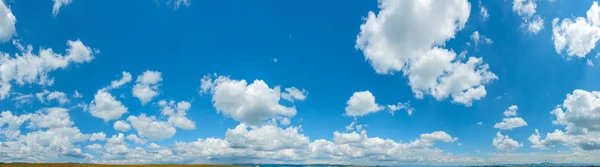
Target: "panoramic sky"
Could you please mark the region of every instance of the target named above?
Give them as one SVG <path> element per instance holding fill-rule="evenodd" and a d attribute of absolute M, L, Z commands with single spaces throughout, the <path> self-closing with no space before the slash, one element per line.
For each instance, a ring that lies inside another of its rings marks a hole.
<path fill-rule="evenodd" d="M 501 1 L 455 0 L 306 0 L 302 1 L 244 0 L 215 1 L 203 0 L 158 0 L 134 1 L 112 0 L 0 0 L 0 162 L 162 163 L 286 163 L 297 164 L 320 163 L 379 165 L 448 165 L 518 163 L 600 163 L 600 74 L 600 52 L 595 48 L 600 36 L 600 7 L 597 2 L 588 0 L 505 0 Z"/>

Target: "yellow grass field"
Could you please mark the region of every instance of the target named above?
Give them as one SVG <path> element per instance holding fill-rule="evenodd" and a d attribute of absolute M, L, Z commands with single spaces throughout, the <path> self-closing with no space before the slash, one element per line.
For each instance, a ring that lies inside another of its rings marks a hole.
<path fill-rule="evenodd" d="M 137 165 L 119 165 L 97 164 L 48 164 L 40 163 L 38 164 L 0 164 L 0 167 L 239 167 L 241 166 L 225 165 L 192 165 L 172 164 L 159 164 Z"/>

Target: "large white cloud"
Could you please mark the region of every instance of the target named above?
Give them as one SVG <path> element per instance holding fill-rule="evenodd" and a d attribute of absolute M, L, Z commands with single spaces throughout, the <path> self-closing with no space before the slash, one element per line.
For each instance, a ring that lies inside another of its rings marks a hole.
<path fill-rule="evenodd" d="M 11 82 L 15 82 L 19 85 L 29 84 L 50 85 L 54 84 L 54 78 L 49 76 L 48 73 L 55 70 L 66 68 L 69 64 L 74 63 L 78 64 L 93 61 L 95 51 L 92 51 L 91 47 L 86 46 L 80 41 L 69 41 L 67 43 L 67 54 L 64 55 L 53 52 L 53 49 L 49 48 L 41 48 L 37 54 L 33 53 L 33 48 L 31 45 L 23 46 L 17 42 L 15 44 L 22 53 L 10 56 L 6 53 L 0 56 L 0 99 L 3 99 L 9 95 L 12 84 Z"/>
<path fill-rule="evenodd" d="M 155 97 L 159 95 L 159 86 L 163 79 L 162 80 L 161 72 L 147 70 L 142 74 L 137 77 L 135 86 L 133 88 L 133 96 L 138 98 L 142 104 L 143 105 L 144 105 L 150 101 Z"/>
<path fill-rule="evenodd" d="M 521 25 L 523 29 L 531 34 L 536 34 L 543 29 L 543 18 L 536 14 L 536 9 L 537 7 L 536 0 L 514 0 L 513 3 L 512 9 L 517 15 L 521 17 L 523 21 Z"/>
<path fill-rule="evenodd" d="M 506 135 L 502 135 L 501 132 L 497 132 L 496 137 L 493 139 L 492 146 L 493 147 L 496 149 L 508 152 L 514 151 L 523 146 L 523 144 L 516 141 L 510 138 Z"/>
<path fill-rule="evenodd" d="M 262 80 L 256 80 L 249 84 L 244 80 L 233 80 L 225 76 L 219 76 L 214 79 L 209 76 L 205 76 L 201 81 L 201 93 L 211 93 L 213 105 L 218 112 L 235 120 L 248 125 L 256 125 L 270 118 L 274 118 L 279 116 L 289 118 L 295 116 L 297 112 L 295 106 L 289 107 L 280 104 L 281 94 L 279 85 L 271 88 Z"/>
<path fill-rule="evenodd" d="M 347 102 L 347 105 L 345 109 L 346 113 L 346 115 L 355 117 L 359 116 L 363 116 L 372 113 L 379 111 L 384 109 L 384 107 L 376 103 L 375 98 L 371 92 L 367 90 L 367 91 L 356 92 L 351 96 Z"/>
<path fill-rule="evenodd" d="M 12 13 L 12 11 L 6 5 L 4 1 L 0 1 L 0 42 L 5 42 L 9 40 L 14 36 L 16 35 L 16 27 L 15 29 L 16 18 Z"/>
<path fill-rule="evenodd" d="M 596 91 L 590 92 L 578 89 L 567 95 L 562 105 L 559 105 L 550 113 L 556 117 L 552 124 L 564 126 L 564 130 L 555 129 L 553 133 L 547 133 L 545 139 L 542 139 L 542 137 L 537 129 L 529 138 L 533 148 L 545 149 L 557 145 L 562 144 L 587 151 L 595 150 L 600 152 L 600 92 Z"/>
<path fill-rule="evenodd" d="M 56 159 L 59 157 L 85 158 L 89 160 L 94 156 L 82 151 L 78 144 L 88 140 L 95 141 L 104 139 L 104 133 L 84 134 L 76 127 L 73 127 L 74 123 L 71 120 L 67 109 L 63 108 L 44 108 L 35 113 L 25 114 L 18 116 L 12 115 L 10 111 L 3 112 L 0 116 L 0 133 L 17 129 L 26 122 L 28 122 L 27 128 L 31 131 L 26 134 L 22 134 L 18 131 L 11 137 L 7 137 L 8 141 L 0 142 L 0 161 L 11 162 L 16 160 L 29 162 L 46 161 L 50 159 Z M 5 122 L 9 125 L 6 129 L 1 127 Z"/>
<path fill-rule="evenodd" d="M 102 119 L 106 122 L 118 119 L 122 117 L 122 115 L 128 112 L 128 108 L 124 106 L 124 105 L 108 92 L 104 89 L 102 89 L 97 91 L 96 95 L 94 96 L 94 100 L 90 103 L 88 109 L 93 116 Z"/>
<path fill-rule="evenodd" d="M 144 114 L 140 114 L 139 116 L 130 116 L 126 119 L 137 132 L 139 136 L 146 137 L 151 140 L 157 141 L 166 139 L 171 137 L 175 135 L 176 130 L 170 123 L 161 121 L 157 121 L 155 117 L 149 117 Z"/>
<path fill-rule="evenodd" d="M 484 63 L 481 58 L 470 57 L 466 62 L 456 58 L 456 54 L 452 51 L 442 48 L 446 41 L 455 37 L 455 33 L 463 28 L 469 17 L 471 5 L 465 0 L 450 0 L 431 3 L 433 2 L 423 0 L 405 1 L 381 0 L 379 5 L 380 11 L 376 14 L 370 11 L 365 23 L 361 27 L 361 31 L 356 41 L 356 48 L 361 50 L 376 72 L 380 74 L 391 74 L 402 71 L 407 76 L 412 90 L 417 98 L 422 98 L 426 94 L 432 95 L 439 101 L 451 96 L 454 102 L 470 106 L 473 100 L 478 100 L 486 96 L 485 85 L 498 78 L 490 71 L 488 65 Z"/>
<path fill-rule="evenodd" d="M 561 54 L 564 50 L 569 57 L 577 57 L 582 58 L 589 54 L 592 49 L 594 49 L 597 42 L 600 38 L 600 8 L 595 0 L 586 14 L 586 18 L 582 17 L 578 17 L 574 19 L 568 18 L 563 19 L 561 22 L 559 18 L 552 19 L 552 28 L 553 34 L 552 38 L 557 53 Z"/>

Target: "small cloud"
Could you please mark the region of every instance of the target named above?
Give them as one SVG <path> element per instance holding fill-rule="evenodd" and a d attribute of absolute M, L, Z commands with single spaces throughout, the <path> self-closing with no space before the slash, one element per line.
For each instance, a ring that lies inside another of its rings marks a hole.
<path fill-rule="evenodd" d="M 594 63 L 589 59 L 587 61 L 587 65 L 591 67 L 594 67 Z"/>
<path fill-rule="evenodd" d="M 503 98 L 503 96 L 497 96 L 496 99 L 499 100 Z"/>
<path fill-rule="evenodd" d="M 277 58 L 273 58 L 272 60 L 275 64 L 276 62 L 277 64 L 278 60 Z"/>
<path fill-rule="evenodd" d="M 477 125 L 481 125 L 480 126 L 484 124 L 481 122 L 477 122 Z"/>

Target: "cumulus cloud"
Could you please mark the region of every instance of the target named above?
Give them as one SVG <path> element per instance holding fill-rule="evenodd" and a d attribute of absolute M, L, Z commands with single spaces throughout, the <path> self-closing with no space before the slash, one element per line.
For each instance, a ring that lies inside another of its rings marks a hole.
<path fill-rule="evenodd" d="M 518 106 L 516 105 L 511 105 L 508 109 L 503 112 L 504 116 L 507 117 L 516 116 L 517 114 Z"/>
<path fill-rule="evenodd" d="M 41 91 L 43 92 L 37 93 L 36 92 L 36 96 L 41 103 L 46 103 L 46 101 L 50 101 L 54 100 L 58 102 L 59 104 L 63 105 L 68 102 L 70 101 L 67 97 L 67 95 L 63 92 L 56 91 L 50 92 L 46 90 Z"/>
<path fill-rule="evenodd" d="M 533 148 L 544 149 L 557 145 L 562 144 L 587 151 L 596 151 L 600 150 L 600 126 L 598 123 L 600 119 L 599 113 L 600 109 L 600 104 L 596 102 L 600 101 L 600 92 L 594 91 L 590 92 L 578 89 L 567 95 L 562 105 L 558 105 L 555 109 L 551 111 L 551 114 L 555 116 L 555 120 L 553 120 L 553 124 L 563 126 L 566 128 L 563 130 L 556 129 L 551 133 L 547 133 L 545 139 L 543 139 L 538 130 L 528 138 Z"/>
<path fill-rule="evenodd" d="M 2 16 L 0 19 L 0 42 L 4 42 L 9 41 L 12 37 L 16 35 L 16 27 L 15 29 L 16 18 L 12 13 L 11 8 L 7 7 L 4 1 L 0 1 L 0 15 Z"/>
<path fill-rule="evenodd" d="M 126 132 L 130 130 L 131 128 L 131 127 L 127 122 L 120 120 L 118 121 L 117 121 L 113 124 L 113 128 L 116 130 L 123 132 Z"/>
<path fill-rule="evenodd" d="M 130 116 L 126 119 L 137 132 L 139 136 L 146 137 L 151 140 L 156 141 L 167 139 L 172 137 L 176 133 L 176 129 L 168 122 L 158 121 L 153 116 L 149 117 L 144 114 L 140 114 L 139 116 Z"/>
<path fill-rule="evenodd" d="M 52 14 L 53 16 L 57 16 L 60 11 L 60 9 L 61 7 L 69 5 L 72 1 L 73 0 L 53 0 L 53 7 Z"/>
<path fill-rule="evenodd" d="M 527 123 L 522 118 L 518 117 L 514 117 L 512 118 L 504 118 L 503 121 L 495 124 L 494 127 L 502 130 L 512 130 L 512 129 L 524 126 L 527 126 Z"/>
<path fill-rule="evenodd" d="M 295 106 L 288 107 L 280 104 L 281 94 L 280 87 L 278 86 L 271 88 L 262 80 L 255 80 L 249 84 L 244 80 L 233 80 L 226 76 L 205 76 L 201 81 L 201 89 L 200 93 L 206 93 L 211 92 L 213 105 L 218 113 L 222 113 L 222 114 L 247 125 L 256 125 L 270 118 L 283 117 L 290 118 L 296 115 L 296 110 Z"/>
<path fill-rule="evenodd" d="M 510 138 L 506 135 L 502 135 L 501 132 L 497 132 L 496 137 L 493 139 L 492 146 L 493 147 L 496 149 L 503 151 L 510 152 L 515 150 L 523 146 L 522 143 L 518 143 L 518 142 Z"/>
<path fill-rule="evenodd" d="M 164 100 L 160 100 L 158 104 L 162 107 L 161 112 L 162 115 L 168 116 L 168 122 L 172 124 L 176 127 L 187 130 L 192 130 L 196 128 L 195 123 L 195 122 L 186 117 L 187 113 L 191 107 L 191 103 L 190 103 L 186 101 L 182 101 L 176 104 L 173 100 L 168 103 Z"/>
<path fill-rule="evenodd" d="M 136 144 L 140 144 L 142 145 L 146 143 L 146 141 L 142 138 L 140 138 L 134 134 L 131 134 L 127 136 L 126 139 L 135 143 Z"/>
<path fill-rule="evenodd" d="M 381 0 L 379 6 L 380 12 L 370 12 L 361 27 L 361 31 L 357 38 L 355 47 L 363 52 L 366 59 L 378 74 L 391 74 L 402 71 L 404 75 L 408 77 L 409 85 L 417 98 L 422 98 L 426 95 L 431 95 L 440 101 L 451 96 L 453 102 L 471 106 L 473 100 L 478 100 L 484 97 L 486 93 L 484 85 L 497 79 L 496 75 L 489 71 L 489 66 L 480 58 L 471 57 L 465 62 L 461 59 L 456 59 L 456 55 L 453 51 L 442 48 L 445 42 L 455 37 L 455 33 L 463 28 L 470 15 L 470 4 L 465 0 L 453 0 L 430 3 L 426 1 L 405 1 Z M 413 10 L 404 10 L 408 8 Z"/>
<path fill-rule="evenodd" d="M 503 114 L 506 118 L 503 119 L 503 121 L 495 124 L 494 127 L 502 130 L 512 130 L 512 129 L 524 126 L 527 126 L 527 124 L 524 119 L 523 119 L 519 117 L 515 117 L 517 114 L 518 106 L 516 105 L 511 105 L 508 109 L 503 112 Z"/>
<path fill-rule="evenodd" d="M 65 68 L 72 63 L 79 64 L 92 61 L 94 53 L 90 47 L 86 46 L 80 41 L 68 41 L 67 43 L 67 54 L 64 55 L 53 52 L 53 49 L 49 48 L 41 48 L 37 54 L 33 53 L 33 47 L 29 45 L 25 47 L 17 43 L 18 48 L 22 52 L 11 56 L 5 53 L 0 56 L 0 83 L 0 99 L 6 98 L 9 94 L 13 82 L 19 85 L 30 84 L 47 85 L 45 86 L 53 85 L 55 79 L 47 75 L 52 71 Z"/>
<path fill-rule="evenodd" d="M 292 102 L 295 100 L 303 101 L 305 100 L 308 93 L 305 89 L 299 90 L 298 88 L 292 87 L 290 88 L 285 88 L 285 91 L 281 93 L 281 98 L 282 98 L 291 102 Z"/>
<path fill-rule="evenodd" d="M 552 20 L 552 33 L 553 31 L 552 40 L 553 40 L 556 52 L 560 54 L 566 51 L 567 56 L 572 57 L 574 56 L 580 58 L 586 57 L 595 46 L 600 37 L 600 8 L 595 0 L 586 14 L 586 18 L 582 17 L 578 17 L 574 19 L 566 18 L 561 21 L 558 17 Z"/>
<path fill-rule="evenodd" d="M 371 92 L 367 90 L 368 91 L 362 91 L 353 93 L 353 94 L 347 102 L 347 105 L 345 109 L 346 113 L 347 116 L 351 116 L 356 117 L 367 115 L 371 113 L 377 112 L 384 109 L 384 107 L 379 105 L 375 101 L 375 97 Z"/>
<path fill-rule="evenodd" d="M 7 162 L 11 162 L 15 160 L 30 162 L 35 162 L 50 159 L 55 159 L 60 156 L 65 157 L 82 158 L 91 159 L 93 156 L 82 151 L 78 144 L 89 139 L 93 141 L 103 140 L 103 133 L 86 134 L 82 134 L 77 127 L 73 127 L 74 123 L 70 119 L 67 108 L 46 108 L 40 110 L 35 113 L 23 114 L 18 116 L 12 115 L 11 111 L 5 111 L 0 114 L 0 132 L 6 136 L 8 140 L 0 143 L 0 156 L 0 161 Z M 17 130 L 26 122 L 28 122 L 27 128 L 31 131 L 26 134 L 22 134 Z M 7 128 L 3 128 L 3 124 L 8 124 Z"/>
<path fill-rule="evenodd" d="M 136 84 L 133 88 L 133 96 L 138 98 L 142 104 L 143 105 L 144 105 L 150 101 L 159 94 L 159 88 L 160 84 L 162 81 L 161 72 L 148 70 L 143 73 L 143 74 L 138 76 L 136 80 Z"/>
<path fill-rule="evenodd" d="M 536 10 L 537 6 L 535 0 L 514 0 L 513 3 L 512 10 L 523 20 L 521 26 L 523 29 L 531 34 L 536 34 L 543 29 L 543 18 L 536 14 Z"/>
<path fill-rule="evenodd" d="M 122 117 L 122 115 L 128 112 L 128 108 L 124 106 L 124 105 L 108 92 L 104 89 L 102 89 L 97 91 L 96 95 L 94 96 L 94 100 L 91 101 L 88 108 L 87 108 L 94 117 L 101 118 L 106 122 L 118 119 Z"/>

